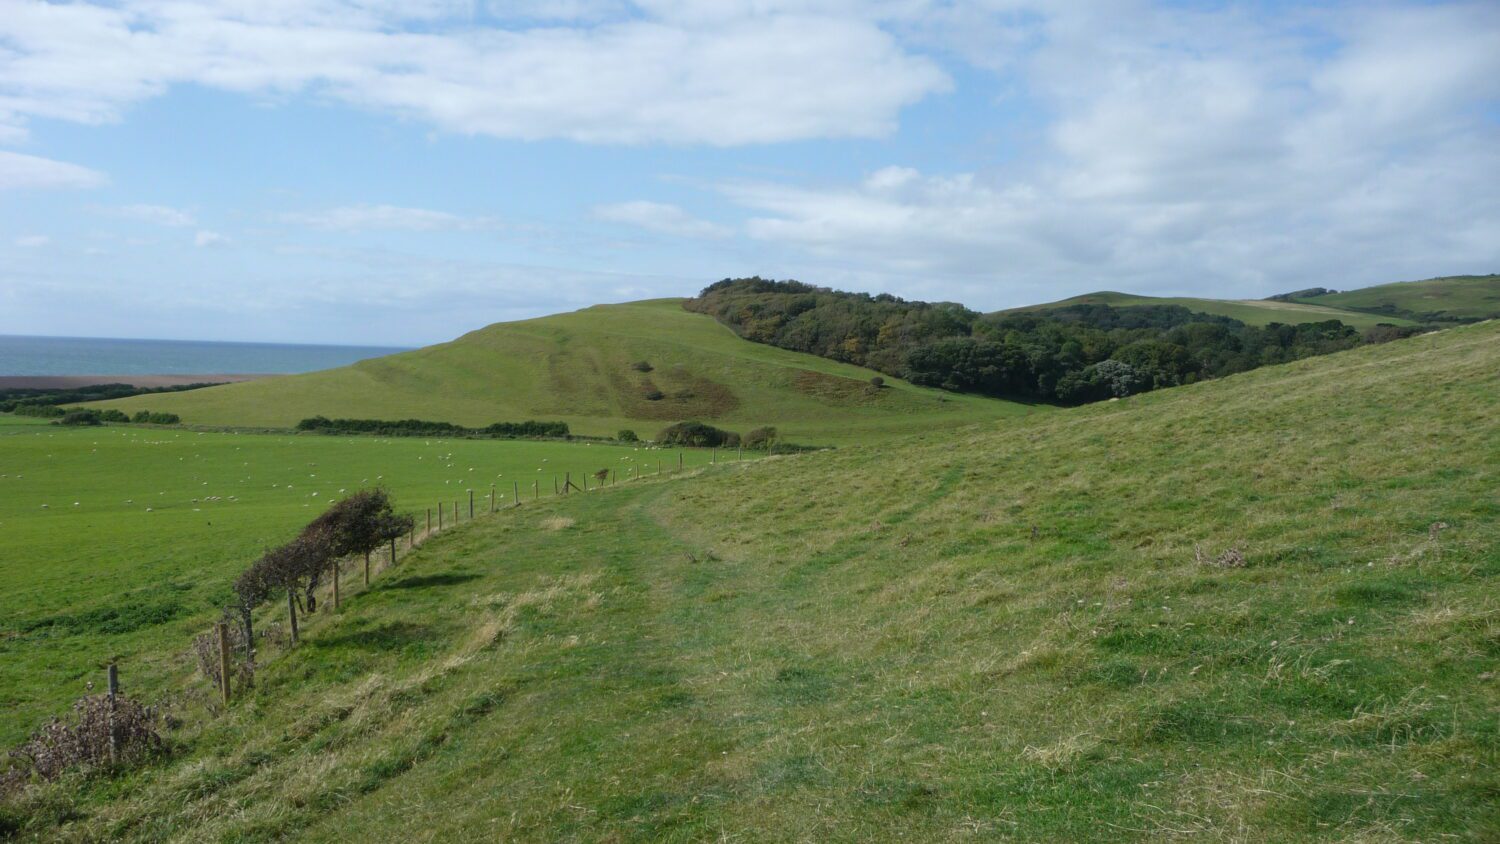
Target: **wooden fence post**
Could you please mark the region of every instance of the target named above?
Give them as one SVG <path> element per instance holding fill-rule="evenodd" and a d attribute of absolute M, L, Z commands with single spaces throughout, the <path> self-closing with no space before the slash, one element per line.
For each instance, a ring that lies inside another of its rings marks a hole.
<path fill-rule="evenodd" d="M 432 508 L 426 508 L 426 530 L 424 534 L 424 538 L 432 533 Z"/>
<path fill-rule="evenodd" d="M 225 623 L 221 621 L 216 625 L 219 650 L 220 682 L 223 701 L 227 706 L 231 699 L 231 684 L 229 671 L 230 665 L 230 658 L 227 628 Z"/>
<path fill-rule="evenodd" d="M 390 567 L 394 568 L 397 561 L 397 541 L 395 537 L 390 538 Z"/>
<path fill-rule="evenodd" d="M 563 488 L 563 494 L 566 495 L 569 493 L 569 488 L 571 485 L 571 473 L 567 472 L 565 482 Z"/>
<path fill-rule="evenodd" d="M 492 483 L 490 493 L 490 512 L 492 515 L 495 511 L 496 485 Z"/>
<path fill-rule="evenodd" d="M 440 532 L 443 528 L 443 503 L 440 501 L 438 504 L 438 529 Z"/>
<path fill-rule="evenodd" d="M 368 586 L 370 582 L 370 552 L 366 551 L 365 553 L 364 566 L 364 585 Z"/>
<path fill-rule="evenodd" d="M 340 591 L 339 576 L 340 568 L 339 561 L 335 560 L 332 566 L 333 571 L 332 584 L 332 588 L 334 607 L 337 611 L 340 605 Z"/>
<path fill-rule="evenodd" d="M 471 521 L 474 517 L 474 493 L 473 489 L 468 489 L 468 513 Z"/>
<path fill-rule="evenodd" d="M 109 756 L 111 765 L 115 764 L 118 758 L 117 745 L 117 736 L 114 723 L 114 715 L 117 695 L 119 690 L 118 669 L 116 663 L 110 663 L 107 667 L 107 691 L 109 711 L 107 728 L 109 732 Z"/>
<path fill-rule="evenodd" d="M 519 490 L 518 481 L 513 481 L 513 492 L 514 498 L 513 503 L 513 507 L 519 507 Z"/>
<path fill-rule="evenodd" d="M 294 589 L 289 586 L 287 595 L 288 603 L 292 642 L 295 645 L 299 642 L 299 636 Z"/>
<path fill-rule="evenodd" d="M 683 470 L 683 458 L 684 454 L 682 450 L 679 450 L 679 471 Z"/>

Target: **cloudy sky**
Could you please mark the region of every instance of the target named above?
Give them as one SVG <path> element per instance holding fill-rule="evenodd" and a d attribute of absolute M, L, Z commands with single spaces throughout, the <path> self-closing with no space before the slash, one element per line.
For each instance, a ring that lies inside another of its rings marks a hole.
<path fill-rule="evenodd" d="M 1500 271 L 1500 3 L 1191 3 L 986 0 L 538 0 L 118 0 L 107 4 L 0 1 L 0 333 L 405 344 L 439 341 L 480 325 L 612 301 L 692 293 L 717 278 L 755 274 L 995 309 L 1101 289 L 1248 298 L 1314 285 L 1342 288 L 1441 275 Z"/>

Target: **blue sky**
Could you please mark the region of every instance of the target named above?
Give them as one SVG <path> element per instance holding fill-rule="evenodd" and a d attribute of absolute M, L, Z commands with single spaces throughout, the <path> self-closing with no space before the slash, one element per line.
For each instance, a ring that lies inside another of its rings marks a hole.
<path fill-rule="evenodd" d="M 1103 289 L 1248 298 L 1314 285 L 1342 288 L 1500 267 L 1500 7 L 1491 2 L 1352 4 L 851 0 L 466 2 L 371 0 L 126 0 L 100 5 L 0 0 L 0 333 L 392 344 L 436 343 L 482 325 L 611 301 L 688 294 L 721 277 L 757 274 L 994 309 Z"/>

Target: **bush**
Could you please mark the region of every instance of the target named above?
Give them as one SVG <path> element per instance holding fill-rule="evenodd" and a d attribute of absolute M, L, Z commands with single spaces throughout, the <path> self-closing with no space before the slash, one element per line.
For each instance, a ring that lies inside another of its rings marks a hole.
<path fill-rule="evenodd" d="M 621 442 L 632 443 L 639 442 L 639 437 L 636 432 L 630 429 L 622 429 L 617 434 L 617 440 Z"/>
<path fill-rule="evenodd" d="M 135 423 L 164 424 L 176 424 L 180 422 L 180 418 L 177 414 L 162 412 L 151 412 L 146 410 L 142 410 L 135 413 L 130 420 Z"/>
<path fill-rule="evenodd" d="M 752 430 L 744 436 L 742 443 L 743 447 L 754 449 L 768 449 L 778 438 L 778 430 L 774 427 L 766 426 Z"/>
<path fill-rule="evenodd" d="M 642 360 L 631 364 L 631 368 L 636 371 L 644 373 L 653 371 L 654 367 L 649 362 Z"/>
<path fill-rule="evenodd" d="M 54 718 L 37 731 L 26 743 L 12 752 L 12 756 L 23 761 L 32 771 L 45 780 L 54 780 L 70 769 L 98 769 L 108 766 L 110 759 L 111 724 L 113 729 L 117 764 L 123 765 L 144 760 L 164 751 L 165 743 L 157 731 L 159 718 L 155 710 L 123 695 L 117 695 L 112 707 L 107 693 L 80 698 L 73 705 L 75 721 L 70 724 Z"/>
<path fill-rule="evenodd" d="M 645 393 L 645 398 L 649 401 L 658 401 L 665 398 L 665 394 L 661 391 L 657 389 L 651 389 Z"/>
<path fill-rule="evenodd" d="M 738 445 L 740 441 L 739 435 L 733 432 L 727 431 L 696 421 L 686 421 L 668 427 L 658 434 L 656 441 L 661 444 L 695 447 L 721 447 Z"/>
<path fill-rule="evenodd" d="M 885 381 L 883 377 L 877 375 L 870 378 L 868 383 L 877 388 L 883 388 L 885 385 Z"/>
<path fill-rule="evenodd" d="M 130 418 L 124 412 L 111 408 L 99 411 L 99 417 L 103 422 L 122 423 L 130 422 Z"/>
<path fill-rule="evenodd" d="M 73 410 L 66 412 L 56 424 L 71 426 L 96 426 L 101 424 L 99 412 L 91 410 Z"/>
<path fill-rule="evenodd" d="M 416 419 L 395 420 L 363 419 L 331 419 L 321 416 L 302 419 L 296 426 L 297 430 L 336 434 L 373 434 L 383 436 L 481 436 L 516 438 L 567 438 L 571 432 L 567 423 L 529 420 L 524 422 L 497 422 L 483 428 L 471 429 L 451 423 Z"/>

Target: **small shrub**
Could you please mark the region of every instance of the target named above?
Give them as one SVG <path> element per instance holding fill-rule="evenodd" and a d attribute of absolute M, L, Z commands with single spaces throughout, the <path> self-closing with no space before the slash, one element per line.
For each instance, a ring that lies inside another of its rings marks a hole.
<path fill-rule="evenodd" d="M 617 440 L 621 442 L 632 443 L 639 442 L 639 437 L 636 432 L 630 429 L 622 429 L 617 434 Z"/>
<path fill-rule="evenodd" d="M 146 410 L 142 410 L 134 414 L 130 421 L 137 423 L 162 424 L 176 424 L 180 422 L 180 418 L 177 414 L 162 412 L 151 412 Z"/>
<path fill-rule="evenodd" d="M 877 375 L 870 378 L 869 382 L 873 387 L 882 388 L 885 386 L 885 379 L 882 377 Z"/>
<path fill-rule="evenodd" d="M 658 401 L 665 398 L 665 394 L 661 391 L 657 389 L 651 389 L 645 393 L 645 398 L 649 401 Z"/>
<path fill-rule="evenodd" d="M 752 449 L 768 449 L 778 438 L 778 432 L 775 427 L 763 426 L 752 430 L 744 436 L 742 443 L 744 447 Z"/>
<path fill-rule="evenodd" d="M 631 368 L 636 371 L 644 373 L 650 372 L 654 370 L 654 368 L 648 361 L 642 360 L 631 364 Z"/>
<path fill-rule="evenodd" d="M 121 423 L 126 423 L 131 420 L 124 412 L 111 408 L 99 412 L 99 419 L 104 422 Z"/>
<path fill-rule="evenodd" d="M 157 755 L 165 749 L 165 743 L 157 731 L 161 721 L 155 707 L 148 707 L 123 695 L 117 695 L 112 707 L 107 693 L 79 698 L 73 705 L 74 721 L 70 723 L 54 718 L 33 734 L 28 741 L 11 752 L 12 757 L 19 760 L 31 771 L 45 780 L 54 780 L 70 769 L 96 770 L 109 766 L 112 730 L 117 751 L 117 764 L 122 766 L 140 762 Z"/>
<path fill-rule="evenodd" d="M 1195 544 L 1194 553 L 1196 562 L 1201 565 L 1209 565 L 1219 568 L 1244 568 L 1248 563 L 1242 550 L 1237 547 L 1230 547 L 1215 557 L 1211 557 L 1202 550 L 1201 546 Z"/>

